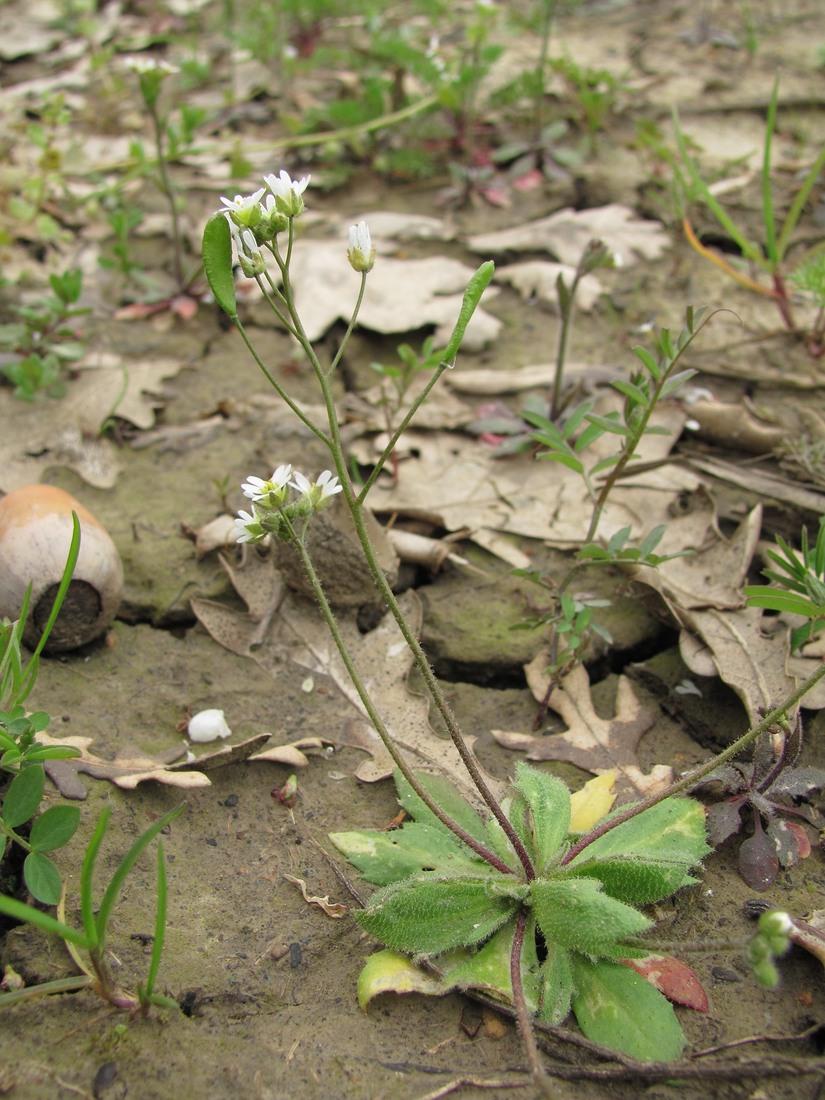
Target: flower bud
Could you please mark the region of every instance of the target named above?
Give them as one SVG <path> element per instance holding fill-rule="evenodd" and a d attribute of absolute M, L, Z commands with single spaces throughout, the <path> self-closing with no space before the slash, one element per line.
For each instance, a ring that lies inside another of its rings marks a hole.
<path fill-rule="evenodd" d="M 349 228 L 349 246 L 347 253 L 349 263 L 355 271 L 365 273 L 371 270 L 375 262 L 376 252 L 371 240 L 369 229 L 364 220 Z"/>

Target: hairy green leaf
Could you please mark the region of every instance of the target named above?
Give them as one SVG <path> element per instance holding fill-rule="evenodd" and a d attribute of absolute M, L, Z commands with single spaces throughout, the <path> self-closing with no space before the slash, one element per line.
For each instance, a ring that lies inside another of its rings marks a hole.
<path fill-rule="evenodd" d="M 712 849 L 707 845 L 704 808 L 696 800 L 688 798 L 669 798 L 609 831 L 595 840 L 574 857 L 568 867 L 577 869 L 590 860 L 618 857 L 623 859 L 634 858 L 669 864 L 681 864 L 685 871 L 699 862 Z M 619 813 L 628 810 L 625 805 Z"/>
<path fill-rule="evenodd" d="M 483 843 L 485 838 L 484 824 L 480 816 L 450 781 L 443 776 L 422 772 L 415 772 L 416 778 L 427 793 L 451 818 L 476 840 Z M 415 793 L 401 774 L 396 770 L 394 775 L 399 801 L 406 812 L 417 821 L 429 825 L 453 836 Z"/>
<path fill-rule="evenodd" d="M 645 859 L 637 855 L 603 860 L 592 860 L 575 866 L 577 874 L 594 878 L 602 883 L 607 893 L 621 901 L 634 905 L 648 904 L 666 898 L 684 886 L 696 883 L 696 879 L 686 873 L 684 864 L 677 862 L 654 861 Z"/>
<path fill-rule="evenodd" d="M 579 956 L 573 956 L 572 963 L 574 987 L 573 1008 L 580 1027 L 588 1038 L 612 1049 L 621 1051 L 642 1061 L 669 1061 L 679 1057 L 687 1042 L 672 1007 L 665 997 L 641 976 L 623 965 L 607 961 L 592 962 Z"/>
<path fill-rule="evenodd" d="M 605 893 L 596 879 L 586 878 L 537 879 L 530 885 L 536 920 L 548 944 L 558 944 L 593 957 L 601 956 L 620 957 L 627 952 L 622 942 L 647 930 L 653 923 L 638 911 Z"/>
<path fill-rule="evenodd" d="M 519 761 L 516 765 L 515 787 L 525 799 L 530 811 L 539 874 L 559 859 L 569 830 L 571 808 L 569 791 L 561 780 Z"/>
<path fill-rule="evenodd" d="M 202 238 L 202 255 L 206 276 L 211 290 L 218 305 L 234 320 L 238 317 L 232 262 L 231 232 L 226 217 L 220 213 L 216 213 L 207 221 Z"/>
<path fill-rule="evenodd" d="M 542 1020 L 553 1025 L 559 1024 L 570 1014 L 573 991 L 573 976 L 570 952 L 558 944 L 547 944 L 547 956 L 541 967 L 541 998 L 539 1015 Z"/>
<path fill-rule="evenodd" d="M 489 941 L 476 951 L 468 950 L 460 953 L 461 960 L 454 966 L 448 965 L 445 978 L 451 989 L 477 989 L 512 1003 L 513 999 L 510 963 L 516 924 L 514 920 L 507 923 L 495 933 Z M 526 930 L 522 955 L 522 984 L 528 1008 L 531 1012 L 536 1012 L 539 1001 L 540 978 L 535 946 L 535 924 L 531 919 Z"/>
<path fill-rule="evenodd" d="M 529 888 L 511 876 L 492 875 L 484 878 L 459 878 L 443 880 L 415 878 L 379 889 L 371 898 L 367 908 L 354 914 L 360 925 L 386 946 L 415 955 L 433 955 L 485 940 L 514 914 L 518 902 Z"/>
<path fill-rule="evenodd" d="M 361 873 L 367 881 L 380 886 L 398 882 L 414 874 L 430 871 L 442 874 L 477 874 L 483 865 L 480 860 L 471 858 L 470 850 L 443 829 L 412 821 L 396 831 L 365 830 L 330 834 L 330 839 L 342 853 Z"/>

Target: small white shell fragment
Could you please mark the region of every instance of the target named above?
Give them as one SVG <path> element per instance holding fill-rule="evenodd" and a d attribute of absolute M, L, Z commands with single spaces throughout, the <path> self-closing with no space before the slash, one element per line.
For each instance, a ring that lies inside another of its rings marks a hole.
<path fill-rule="evenodd" d="M 188 724 L 187 732 L 191 741 L 198 743 L 205 743 L 214 741 L 220 738 L 226 738 L 231 735 L 231 731 L 225 719 L 224 711 L 220 709 L 207 709 L 192 716 Z"/>
<path fill-rule="evenodd" d="M 310 676 L 303 680 L 301 685 L 301 689 L 304 693 L 309 694 L 314 690 L 314 678 Z"/>

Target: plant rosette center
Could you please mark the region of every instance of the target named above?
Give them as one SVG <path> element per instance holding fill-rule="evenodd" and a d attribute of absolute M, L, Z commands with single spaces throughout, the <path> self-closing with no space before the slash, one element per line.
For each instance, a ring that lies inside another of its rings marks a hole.
<path fill-rule="evenodd" d="M 638 972 L 650 952 L 641 938 L 654 924 L 638 907 L 662 900 L 697 880 L 690 873 L 708 853 L 703 806 L 690 798 L 670 798 L 603 833 L 597 823 L 583 840 L 584 826 L 571 818 L 571 794 L 561 780 L 519 763 L 507 816 L 530 857 L 535 875 L 529 880 L 501 826 L 493 818 L 485 821 L 445 778 L 418 774 L 422 786 L 449 816 L 513 873 L 496 869 L 459 840 L 425 805 L 398 773 L 395 778 L 401 804 L 411 820 L 395 831 L 357 831 L 332 834 L 332 841 L 367 880 L 379 887 L 356 917 L 361 926 L 389 949 L 370 956 L 359 979 L 358 995 L 363 1009 L 377 993 L 414 991 L 441 994 L 454 990 L 478 990 L 512 1005 L 515 951 L 525 1001 L 532 1016 L 556 1025 L 573 1012 L 583 1033 L 592 1040 L 644 1060 L 676 1059 L 687 1043 L 670 1001 Z M 524 938 L 517 934 L 519 915 L 527 912 Z M 430 963 L 426 971 L 415 965 L 425 958 Z"/>

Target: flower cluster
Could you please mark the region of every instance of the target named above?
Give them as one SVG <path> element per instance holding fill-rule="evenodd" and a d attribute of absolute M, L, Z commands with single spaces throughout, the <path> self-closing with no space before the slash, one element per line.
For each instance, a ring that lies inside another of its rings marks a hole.
<path fill-rule="evenodd" d="M 287 172 L 282 170 L 278 176 L 272 174 L 264 177 L 265 186 L 246 196 L 236 194 L 233 199 L 222 195 L 223 210 L 232 233 L 236 254 L 243 273 L 250 278 L 263 274 L 267 264 L 260 247 L 266 245 L 271 246 L 277 235 L 287 229 L 290 220 L 300 215 L 305 208 L 302 196 L 310 180 L 310 175 L 294 182 Z"/>
<path fill-rule="evenodd" d="M 278 234 L 286 231 L 292 219 L 301 215 L 305 209 L 303 194 L 312 177 L 308 176 L 294 181 L 284 169 L 277 173 L 263 177 L 264 186 L 248 195 L 220 196 L 223 206 L 219 212 L 224 214 L 229 224 L 238 262 L 245 276 L 252 278 L 262 275 L 266 269 L 266 260 L 262 250 L 265 246 L 274 252 L 273 244 Z M 347 255 L 352 268 L 358 272 L 369 272 L 375 263 L 375 251 L 367 224 L 362 220 L 359 224 L 350 228 Z"/>
<path fill-rule="evenodd" d="M 244 495 L 252 501 L 252 512 L 241 509 L 236 517 L 233 533 L 238 543 L 254 543 L 263 541 L 270 533 L 287 540 L 291 538 L 292 521 L 312 514 L 328 506 L 335 495 L 343 490 L 337 476 L 333 476 L 330 470 L 324 470 L 314 483 L 299 471 L 294 471 L 290 463 L 278 467 L 267 481 L 253 474 L 242 485 Z M 290 500 L 291 491 L 299 496 Z"/>
<path fill-rule="evenodd" d="M 130 56 L 124 59 L 124 66 L 137 75 L 141 94 L 147 107 L 151 110 L 155 108 L 163 82 L 167 76 L 180 72 L 179 68 L 164 61 L 152 57 Z"/>

